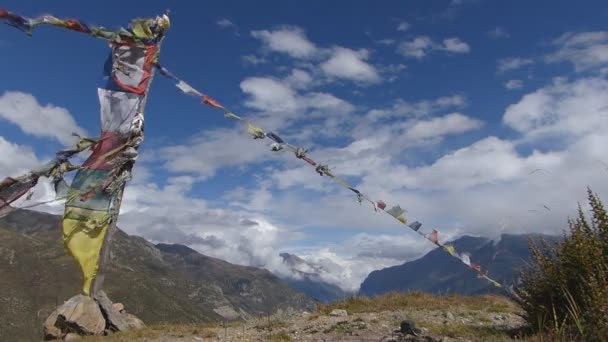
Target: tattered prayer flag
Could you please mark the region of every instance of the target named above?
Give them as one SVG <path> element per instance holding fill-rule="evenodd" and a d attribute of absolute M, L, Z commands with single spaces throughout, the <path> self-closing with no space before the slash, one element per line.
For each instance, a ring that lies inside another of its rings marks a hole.
<path fill-rule="evenodd" d="M 396 218 L 397 218 L 406 212 L 398 205 L 396 206 L 394 206 L 386 212 L 390 215 Z"/>
<path fill-rule="evenodd" d="M 272 139 L 274 141 L 279 144 L 283 144 L 285 143 L 283 139 L 282 139 L 276 134 L 272 132 L 269 132 L 266 134 L 268 138 Z"/>
<path fill-rule="evenodd" d="M 407 221 L 404 217 L 400 216 L 401 217 L 397 217 L 397 220 L 401 222 L 403 224 L 407 224 Z"/>
<path fill-rule="evenodd" d="M 495 287 L 500 288 L 502 287 L 502 285 L 496 281 L 486 276 L 487 277 L 483 277 L 487 280 L 495 286 Z"/>
<path fill-rule="evenodd" d="M 225 117 L 233 118 L 237 120 L 243 120 L 242 118 L 235 114 L 231 112 L 227 111 L 225 111 L 224 114 Z"/>
<path fill-rule="evenodd" d="M 462 262 L 468 266 L 471 267 L 471 265 L 470 258 L 468 254 L 462 254 L 461 257 Z"/>
<path fill-rule="evenodd" d="M 204 95 L 202 101 L 203 103 L 208 105 L 219 109 L 223 109 L 223 106 L 218 102 L 210 97 L 206 95 Z"/>
<path fill-rule="evenodd" d="M 435 229 L 433 229 L 433 230 L 430 236 L 429 235 L 429 240 L 436 244 L 439 244 L 438 233 L 439 232 Z"/>
<path fill-rule="evenodd" d="M 350 188 L 350 186 L 347 182 L 340 178 L 336 177 L 333 178 L 337 181 L 335 182 L 337 182 L 341 185 L 347 188 Z"/>
<path fill-rule="evenodd" d="M 417 231 L 421 228 L 422 224 L 420 222 L 416 221 L 412 223 L 407 227 L 409 227 L 415 231 Z"/>
<path fill-rule="evenodd" d="M 457 257 L 457 254 L 455 249 L 454 246 L 450 245 L 444 245 L 444 249 L 451 255 L 455 257 Z"/>
<path fill-rule="evenodd" d="M 471 268 L 473 268 L 476 272 L 481 273 L 481 266 L 477 264 L 471 263 Z"/>
<path fill-rule="evenodd" d="M 188 95 L 200 97 L 202 94 L 185 82 L 180 80 L 176 85 L 182 92 Z"/>
<path fill-rule="evenodd" d="M 359 195 L 361 194 L 359 190 L 355 189 L 356 188 L 349 187 L 349 189 Z"/>
<path fill-rule="evenodd" d="M 384 203 L 381 199 L 380 201 L 377 201 L 377 205 L 379 209 L 380 208 L 382 210 L 384 210 L 386 207 L 385 201 Z"/>
<path fill-rule="evenodd" d="M 263 139 L 267 136 L 266 135 L 263 130 L 248 123 L 247 126 L 247 132 L 255 139 Z"/>

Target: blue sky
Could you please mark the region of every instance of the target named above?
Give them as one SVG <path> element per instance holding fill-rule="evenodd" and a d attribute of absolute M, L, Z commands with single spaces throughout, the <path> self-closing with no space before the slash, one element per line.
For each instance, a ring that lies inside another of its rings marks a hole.
<path fill-rule="evenodd" d="M 503 232 L 560 232 L 588 185 L 601 194 L 606 193 L 603 145 L 606 138 L 608 54 L 608 5 L 602 1 L 508 1 L 338 1 L 188 2 L 154 1 L 140 2 L 22 1 L 4 1 L 2 7 L 25 16 L 52 14 L 110 27 L 125 25 L 131 17 L 152 16 L 171 9 L 172 26 L 162 47 L 161 63 L 175 74 L 243 116 L 298 145 L 309 147 L 312 158 L 328 164 L 369 196 L 406 207 L 410 219 L 422 221 L 426 230 L 436 226 L 448 239 L 464 234 L 496 236 Z M 361 209 L 350 193 L 318 175 L 286 153 L 272 154 L 266 141 L 250 141 L 242 126 L 179 92 L 172 83 L 158 74 L 153 83 L 146 113 L 146 140 L 124 205 L 121 225 L 129 232 L 157 241 L 186 243 L 208 254 L 242 264 L 262 266 L 281 272 L 278 251 L 294 252 L 326 267 L 328 280 L 354 290 L 369 270 L 403 262 L 429 250 L 428 243 L 367 207 Z M 50 27 L 39 27 L 31 38 L 7 26 L 0 26 L 0 151 L 0 176 L 22 172 L 46 159 L 68 142 L 71 130 L 96 135 L 99 123 L 97 88 L 108 49 L 106 43 L 87 36 Z M 548 171 L 529 174 L 538 167 Z M 552 212 L 539 210 L 545 203 Z M 242 224 L 252 219 L 257 225 Z"/>

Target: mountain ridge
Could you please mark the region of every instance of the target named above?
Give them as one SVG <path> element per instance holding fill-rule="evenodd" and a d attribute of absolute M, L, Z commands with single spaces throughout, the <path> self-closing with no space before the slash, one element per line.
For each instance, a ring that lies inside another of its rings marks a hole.
<path fill-rule="evenodd" d="M 490 284 L 478 278 L 476 274 L 460 261 L 448 255 L 437 247 L 420 258 L 398 265 L 371 272 L 362 283 L 359 290 L 359 295 L 375 296 L 394 291 L 404 292 L 418 290 L 436 294 L 444 294 L 448 293 L 470 295 L 489 293 L 497 293 L 501 291 Z M 470 256 L 471 261 L 481 265 L 483 270 L 489 272 L 490 277 L 504 284 L 510 284 L 516 282 L 519 269 L 532 257 L 528 245 L 528 239 L 537 240 L 544 239 L 550 242 L 558 241 L 560 237 L 551 235 L 533 234 L 502 234 L 500 240 L 496 242 L 488 238 L 469 236 L 463 236 L 450 243 L 459 251 L 466 251 Z"/>
<path fill-rule="evenodd" d="M 148 323 L 192 323 L 233 319 L 245 319 L 259 315 L 268 315 L 279 309 L 313 310 L 316 305 L 314 301 L 303 294 L 292 289 L 283 281 L 266 269 L 234 265 L 222 260 L 205 256 L 186 246 L 161 244 L 155 245 L 141 237 L 131 236 L 118 229 L 114 236 L 105 280 L 104 289 L 113 301 L 124 303 L 126 309 Z M 61 240 L 61 217 L 35 211 L 17 210 L 0 219 L 0 273 L 10 277 L 0 277 L 0 320 L 6 328 L 0 329 L 0 340 L 40 340 L 43 320 L 59 304 L 81 291 L 81 273 L 75 262 L 64 250 Z"/>

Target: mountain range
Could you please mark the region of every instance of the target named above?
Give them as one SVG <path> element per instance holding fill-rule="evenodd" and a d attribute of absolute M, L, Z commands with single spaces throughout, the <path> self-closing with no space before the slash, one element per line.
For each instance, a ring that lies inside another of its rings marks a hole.
<path fill-rule="evenodd" d="M 469 268 L 460 261 L 448 255 L 444 251 L 437 248 L 418 259 L 395 266 L 371 272 L 361 284 L 359 295 L 374 296 L 393 291 L 404 292 L 418 290 L 438 294 L 445 294 L 449 293 L 471 295 L 485 293 L 502 292 L 482 279 L 478 279 L 476 273 Z M 480 237 L 464 236 L 452 242 L 456 250 L 469 252 L 472 262 L 482 265 L 484 271 L 488 271 L 490 277 L 503 284 L 512 284 L 517 282 L 519 271 L 532 258 L 528 247 L 530 239 L 538 242 L 541 238 L 551 243 L 560 240 L 558 236 L 524 234 L 520 235 L 503 234 L 498 241 Z"/>
<path fill-rule="evenodd" d="M 235 265 L 218 259 L 205 256 L 185 246 L 164 244 L 155 245 L 140 237 L 131 236 L 118 229 L 114 236 L 105 280 L 104 289 L 113 301 L 123 303 L 128 311 L 136 315 L 148 324 L 161 323 L 191 323 L 229 319 L 242 319 L 272 313 L 279 309 L 314 310 L 315 302 L 305 295 L 292 289 L 283 281 L 265 269 Z M 42 323 L 55 307 L 81 291 L 81 274 L 74 260 L 66 254 L 61 241 L 61 217 L 34 211 L 17 210 L 0 219 L 0 341 L 18 340 L 23 341 L 42 339 Z"/>

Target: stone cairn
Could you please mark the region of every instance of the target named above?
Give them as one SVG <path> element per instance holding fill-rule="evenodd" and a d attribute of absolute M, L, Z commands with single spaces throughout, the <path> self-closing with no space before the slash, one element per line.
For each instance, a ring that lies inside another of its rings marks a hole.
<path fill-rule="evenodd" d="M 145 327 L 144 323 L 137 317 L 126 312 L 122 303 L 113 303 L 103 291 L 99 291 L 95 296 L 89 297 L 82 295 L 78 295 L 71 298 L 56 309 L 46 320 L 44 324 L 44 336 L 45 340 L 74 340 L 84 335 L 108 335 L 115 332 L 139 329 Z"/>

